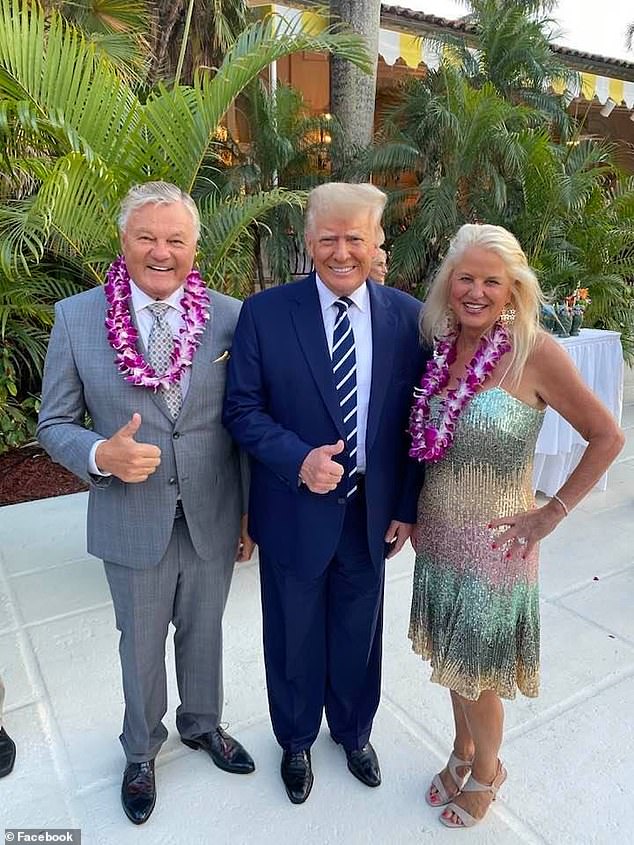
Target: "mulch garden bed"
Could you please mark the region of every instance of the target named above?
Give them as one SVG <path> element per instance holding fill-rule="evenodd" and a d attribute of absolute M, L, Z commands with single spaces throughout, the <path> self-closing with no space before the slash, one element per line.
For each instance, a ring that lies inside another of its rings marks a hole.
<path fill-rule="evenodd" d="M 38 444 L 33 444 L 20 448 L 10 450 L 0 455 L 0 506 L 74 493 L 88 489 L 83 481 L 60 465 L 52 461 Z"/>

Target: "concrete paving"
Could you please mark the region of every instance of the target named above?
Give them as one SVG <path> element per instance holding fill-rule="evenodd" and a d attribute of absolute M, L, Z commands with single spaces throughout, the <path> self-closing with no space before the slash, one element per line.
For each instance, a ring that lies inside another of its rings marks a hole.
<path fill-rule="evenodd" d="M 347 772 L 344 753 L 330 741 L 325 726 L 312 751 L 316 785 L 306 805 L 290 805 L 278 775 L 280 754 L 270 731 L 263 671 L 257 563 L 237 567 L 225 618 L 225 721 L 256 757 L 257 773 L 247 777 L 231 776 L 216 769 L 206 755 L 194 753 L 179 743 L 173 716 L 177 703 L 171 643 L 168 647 L 170 736 L 157 761 L 158 802 L 150 821 L 139 829 L 129 824 L 119 805 L 119 789 L 124 760 L 118 741 L 123 705 L 113 612 L 101 563 L 84 552 L 86 493 L 0 508 L 0 670 L 7 687 L 5 725 L 19 746 L 15 771 L 0 783 L 0 827 L 81 828 L 84 843 L 107 845 L 134 843 L 241 845 L 407 843 L 452 841 L 456 834 L 442 827 L 422 797 L 431 777 L 449 755 L 451 732 L 447 691 L 428 682 L 428 668 L 410 651 L 407 635 L 413 554 L 409 548 L 388 565 L 383 696 L 372 739 L 382 762 L 382 788 L 369 791 Z M 619 845 L 634 841 L 634 719 L 634 378 L 628 373 L 622 422 L 628 436 L 626 447 L 610 474 L 607 492 L 593 492 L 542 546 L 542 694 L 536 701 L 520 698 L 506 705 L 506 736 L 502 754 L 510 775 L 484 825 L 460 835 L 474 843 L 600 843 Z"/>

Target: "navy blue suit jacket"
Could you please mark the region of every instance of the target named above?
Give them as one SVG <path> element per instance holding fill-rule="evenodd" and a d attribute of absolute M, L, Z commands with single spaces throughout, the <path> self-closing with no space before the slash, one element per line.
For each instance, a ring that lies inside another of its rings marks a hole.
<path fill-rule="evenodd" d="M 333 557 L 341 535 L 346 501 L 341 485 L 329 494 L 315 494 L 299 483 L 299 470 L 311 449 L 346 438 L 337 396 L 314 274 L 301 280 L 256 294 L 244 302 L 234 337 L 228 371 L 223 421 L 235 440 L 251 456 L 251 482 L 249 502 L 249 533 L 265 553 L 300 577 L 314 577 L 323 571 Z M 373 339 L 371 388 L 366 437 L 366 490 L 368 543 L 373 564 L 378 567 L 384 560 L 384 535 L 392 519 L 413 523 L 416 519 L 416 504 L 421 481 L 421 469 L 407 458 L 408 439 L 406 429 L 413 388 L 426 360 L 418 339 L 419 301 L 401 291 L 368 282 Z"/>

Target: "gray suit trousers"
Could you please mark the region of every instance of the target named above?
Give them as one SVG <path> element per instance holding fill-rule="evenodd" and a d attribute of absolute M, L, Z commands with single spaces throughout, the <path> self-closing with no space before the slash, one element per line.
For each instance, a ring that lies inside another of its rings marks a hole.
<path fill-rule="evenodd" d="M 2 728 L 3 722 L 3 710 L 5 694 L 5 689 L 3 681 L 0 675 L 0 728 Z"/>
<path fill-rule="evenodd" d="M 230 587 L 234 560 L 202 560 L 194 550 L 185 518 L 176 520 L 166 553 L 156 567 L 138 569 L 104 561 L 105 571 L 113 600 L 117 627 L 121 634 L 119 647 L 125 703 L 123 730 L 120 739 L 128 762 L 141 762 L 154 758 L 168 735 L 162 720 L 167 708 L 167 685 L 165 663 L 165 643 L 170 621 L 174 625 L 175 665 L 180 701 L 176 714 L 177 729 L 182 737 L 191 738 L 215 729 L 220 721 L 223 698 L 222 667 L 222 617 Z"/>

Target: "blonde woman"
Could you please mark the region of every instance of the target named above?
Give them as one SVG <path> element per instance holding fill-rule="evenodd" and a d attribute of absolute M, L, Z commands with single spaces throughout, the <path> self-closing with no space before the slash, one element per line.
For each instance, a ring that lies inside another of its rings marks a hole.
<path fill-rule="evenodd" d="M 410 419 L 411 455 L 426 464 L 425 483 L 420 497 L 415 545 L 417 550 L 409 635 L 415 652 L 431 662 L 433 681 L 449 688 L 455 729 L 454 747 L 446 768 L 434 777 L 425 798 L 430 805 L 443 808 L 439 821 L 451 828 L 469 827 L 481 821 L 507 774 L 498 756 L 503 736 L 503 699 L 513 699 L 518 691 L 531 698 L 538 695 L 539 682 L 538 545 L 590 491 L 623 446 L 623 435 L 611 415 L 584 383 L 565 350 L 538 327 L 538 310 L 541 298 L 539 283 L 514 235 L 493 225 L 465 225 L 458 231 L 432 285 L 421 322 L 422 338 L 436 348 L 417 393 Z M 546 407 L 553 407 L 589 442 L 581 462 L 555 496 L 543 506 L 536 507 L 532 491 L 532 459 Z"/>

